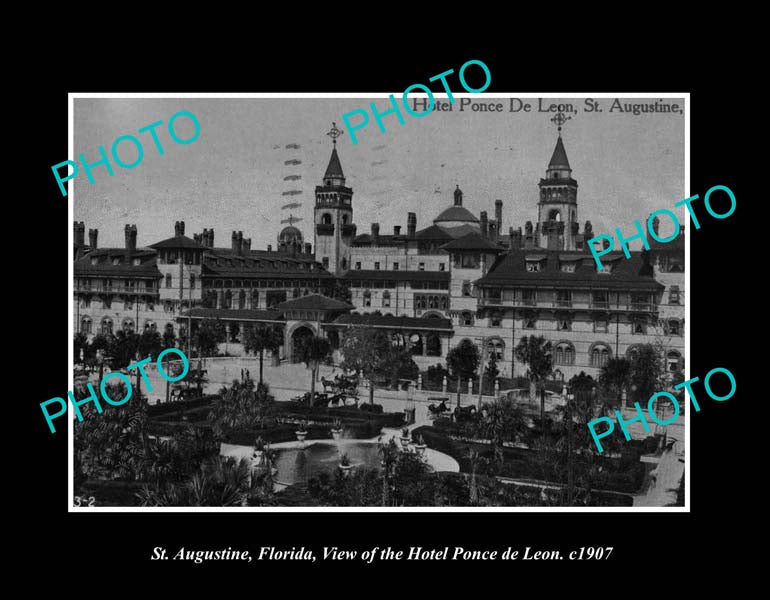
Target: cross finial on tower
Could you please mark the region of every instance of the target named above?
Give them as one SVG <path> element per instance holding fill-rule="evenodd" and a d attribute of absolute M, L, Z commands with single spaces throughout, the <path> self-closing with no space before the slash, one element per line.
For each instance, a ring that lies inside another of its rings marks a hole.
<path fill-rule="evenodd" d="M 344 130 L 337 128 L 336 123 L 337 122 L 333 122 L 332 129 L 325 134 L 331 137 L 335 146 L 336 146 L 336 139 L 341 136 L 344 132 Z"/>
<path fill-rule="evenodd" d="M 559 133 L 559 137 L 561 137 L 561 132 L 562 126 L 566 121 L 571 119 L 571 116 L 565 116 L 563 112 L 559 112 L 550 120 L 557 125 L 557 130 Z"/>

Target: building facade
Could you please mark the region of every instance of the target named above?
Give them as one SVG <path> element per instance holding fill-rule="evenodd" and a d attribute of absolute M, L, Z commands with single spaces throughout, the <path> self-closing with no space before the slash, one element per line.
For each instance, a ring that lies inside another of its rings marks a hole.
<path fill-rule="evenodd" d="M 314 248 L 291 223 L 278 234 L 276 250 L 253 250 L 241 231 L 232 232 L 230 247 L 215 247 L 213 228 L 187 238 L 183 221 L 175 223 L 174 237 L 138 248 L 136 226 L 125 225 L 125 248 L 97 248 L 98 230 L 89 230 L 89 245 L 85 244 L 85 223 L 75 223 L 75 327 L 88 336 L 121 330 L 139 332 L 149 329 L 185 334 L 203 319 L 218 318 L 226 325 L 228 352 L 238 355 L 243 328 L 260 322 L 284 327 L 285 342 L 281 355 L 292 359 L 299 335 L 327 335 L 337 348 L 346 328 L 359 325 L 383 329 L 411 351 L 421 368 L 444 362 L 447 352 L 466 338 L 481 346 L 485 360 L 494 355 L 503 376 L 526 375 L 526 366 L 516 361 L 514 349 L 524 336 L 541 335 L 552 343 L 555 377 L 567 379 L 583 370 L 595 377 L 610 357 L 631 355 L 640 343 L 658 346 L 670 371 L 684 366 L 684 231 L 668 245 L 650 241 L 650 251 L 605 254 L 599 271 L 586 243 L 593 235 L 590 220 L 579 230 L 577 188 L 561 134 L 538 186 L 537 218 L 503 235 L 503 200 L 494 199 L 492 220 L 484 210 L 476 217 L 463 204 L 463 192 L 457 185 L 451 203 L 428 225 L 419 230 L 415 212 L 407 215 L 406 230 L 395 224 L 392 233 L 381 233 L 379 223 L 372 223 L 369 232 L 358 234 L 353 219 L 353 189 L 347 186 L 335 142 L 321 185 L 315 186 Z M 341 286 L 349 288 L 350 303 L 330 298 Z"/>

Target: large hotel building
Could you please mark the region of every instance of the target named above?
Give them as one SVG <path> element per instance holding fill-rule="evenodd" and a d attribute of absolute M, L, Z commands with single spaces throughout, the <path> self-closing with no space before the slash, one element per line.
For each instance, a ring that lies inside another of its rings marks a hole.
<path fill-rule="evenodd" d="M 602 256 L 604 268 L 599 271 L 586 243 L 593 237 L 591 222 L 578 220 L 578 188 L 560 135 L 538 186 L 537 221 L 504 227 L 503 200 L 490 200 L 491 216 L 484 210 L 477 217 L 463 206 L 463 193 L 457 185 L 452 203 L 427 224 L 418 224 L 415 213 L 408 213 L 406 225 L 383 233 L 375 222 L 366 233 L 358 231 L 353 219 L 353 189 L 347 186 L 335 141 L 327 169 L 315 191 L 314 246 L 305 242 L 302 232 L 291 224 L 278 233 L 276 246 L 256 251 L 241 231 L 232 232 L 229 247 L 215 247 L 213 227 L 187 237 L 184 222 L 175 222 L 173 237 L 140 247 L 136 225 L 125 225 L 125 247 L 98 248 L 98 230 L 90 229 L 86 245 L 84 222 L 74 223 L 75 330 L 87 334 L 172 329 L 176 334 L 194 330 L 203 319 L 218 319 L 225 325 L 229 355 L 242 353 L 240 337 L 245 328 L 260 322 L 277 325 L 285 331 L 281 357 L 293 361 L 299 338 L 313 334 L 327 336 L 335 349 L 349 326 L 362 325 L 388 331 L 394 342 L 409 347 L 420 369 L 443 362 L 448 351 L 467 337 L 483 348 L 486 358 L 494 354 L 503 375 L 524 375 L 527 368 L 515 359 L 513 350 L 523 336 L 538 335 L 552 341 L 555 377 L 567 379 L 581 370 L 595 376 L 610 357 L 632 354 L 637 345 L 651 343 L 659 347 L 669 370 L 684 368 L 684 232 L 667 245 L 650 241 L 651 251 L 634 251 L 628 260 L 621 251 Z M 350 289 L 351 304 L 338 298 L 342 286 Z"/>

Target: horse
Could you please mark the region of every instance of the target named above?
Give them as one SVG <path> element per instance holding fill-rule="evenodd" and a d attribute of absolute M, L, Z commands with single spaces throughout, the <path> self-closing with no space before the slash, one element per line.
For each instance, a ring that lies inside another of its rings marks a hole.
<path fill-rule="evenodd" d="M 456 407 L 454 411 L 454 420 L 458 423 L 466 421 L 471 420 L 477 410 L 474 404 L 466 407 Z"/>
<path fill-rule="evenodd" d="M 446 404 L 446 400 L 442 399 L 441 403 L 437 406 L 433 403 L 428 406 L 428 411 L 433 417 L 437 417 L 450 410 Z"/>

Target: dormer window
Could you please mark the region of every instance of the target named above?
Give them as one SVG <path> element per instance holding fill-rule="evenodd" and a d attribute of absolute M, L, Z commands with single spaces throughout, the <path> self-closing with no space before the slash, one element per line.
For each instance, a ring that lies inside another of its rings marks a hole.
<path fill-rule="evenodd" d="M 541 265 L 540 261 L 527 261 L 526 266 L 527 273 L 528 272 L 539 272 L 541 269 Z"/>
<path fill-rule="evenodd" d="M 576 266 L 575 262 L 565 262 L 561 264 L 561 272 L 574 273 L 575 271 Z"/>
<path fill-rule="evenodd" d="M 112 265 L 119 265 L 120 263 L 120 258 L 118 257 L 114 257 L 112 261 Z"/>
<path fill-rule="evenodd" d="M 601 273 L 606 274 L 612 273 L 614 267 L 614 263 L 603 263 L 603 265 L 601 269 L 597 269 L 597 273 Z"/>
<path fill-rule="evenodd" d="M 133 258 L 133 260 L 132 264 L 135 266 L 140 266 L 141 262 L 141 259 L 137 257 L 138 258 Z"/>

